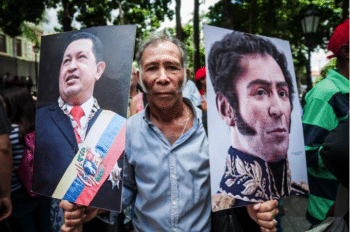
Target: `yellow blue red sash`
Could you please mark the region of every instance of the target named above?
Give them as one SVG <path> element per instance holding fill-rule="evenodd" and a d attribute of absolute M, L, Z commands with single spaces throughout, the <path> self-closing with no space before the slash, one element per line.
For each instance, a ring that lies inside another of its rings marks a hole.
<path fill-rule="evenodd" d="M 52 196 L 52 197 L 66 200 L 85 205 L 89 205 L 100 188 L 106 180 L 122 154 L 125 148 L 125 136 L 126 126 L 125 119 L 112 111 L 103 110 L 98 117 L 89 132 L 85 140 L 81 145 L 79 150 L 65 172 Z"/>

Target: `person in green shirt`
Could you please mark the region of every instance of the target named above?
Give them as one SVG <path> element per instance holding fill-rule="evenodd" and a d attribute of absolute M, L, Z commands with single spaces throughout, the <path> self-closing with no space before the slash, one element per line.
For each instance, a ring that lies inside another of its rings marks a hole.
<path fill-rule="evenodd" d="M 326 137 L 332 129 L 336 128 L 341 120 L 348 118 L 349 112 L 349 18 L 337 27 L 330 40 L 327 48 L 334 53 L 333 57 L 337 57 L 337 70 L 329 70 L 327 77 L 313 88 L 306 96 L 306 104 L 304 109 L 303 124 L 305 143 L 308 171 L 308 179 L 310 190 L 307 213 L 306 217 L 312 225 L 316 225 L 325 220 L 327 214 L 334 202 L 338 187 L 339 182 L 324 165 L 320 153 L 323 148 L 323 144 Z"/>

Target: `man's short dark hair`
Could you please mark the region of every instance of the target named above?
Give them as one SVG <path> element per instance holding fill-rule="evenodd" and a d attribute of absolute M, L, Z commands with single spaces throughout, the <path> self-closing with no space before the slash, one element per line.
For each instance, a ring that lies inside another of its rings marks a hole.
<path fill-rule="evenodd" d="M 84 32 L 77 32 L 79 33 L 75 33 L 71 36 L 69 38 L 66 42 L 64 51 L 66 50 L 69 45 L 73 42 L 77 40 L 84 39 L 89 39 L 92 41 L 93 45 L 93 52 L 95 57 L 96 63 L 102 61 L 103 55 L 103 45 L 99 38 L 96 36 L 90 33 Z"/>
<path fill-rule="evenodd" d="M 166 41 L 174 43 L 179 49 L 180 50 L 181 58 L 181 64 L 183 69 L 187 69 L 187 61 L 188 63 L 187 57 L 188 53 L 184 43 L 175 37 L 170 37 L 172 36 L 167 35 L 163 32 L 159 32 L 161 33 L 157 33 L 153 34 L 143 41 L 142 42 L 136 54 L 136 60 L 140 69 L 142 66 L 142 59 L 143 53 L 148 46 L 153 45 L 157 45 L 161 43 Z"/>
<path fill-rule="evenodd" d="M 234 110 L 239 110 L 237 95 L 234 87 L 233 89 L 235 79 L 240 76 L 240 75 L 243 70 L 241 60 L 247 55 L 254 55 L 261 56 L 270 55 L 277 63 L 281 69 L 288 85 L 290 105 L 292 110 L 293 106 L 292 98 L 294 93 L 292 79 L 290 72 L 288 71 L 286 58 L 283 52 L 278 50 L 272 42 L 259 36 L 234 31 L 233 33 L 228 34 L 220 41 L 215 42 L 210 51 L 208 58 L 208 69 L 213 86 L 216 93 L 220 92 L 224 94 L 229 101 Z"/>

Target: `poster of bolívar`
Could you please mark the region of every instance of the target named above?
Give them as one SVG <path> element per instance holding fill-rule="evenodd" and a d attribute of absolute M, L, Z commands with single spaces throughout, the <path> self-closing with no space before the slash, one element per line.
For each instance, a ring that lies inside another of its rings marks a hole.
<path fill-rule="evenodd" d="M 238 207 L 288 196 L 308 193 L 308 184 L 301 115 L 301 106 L 299 101 L 296 81 L 289 42 L 284 40 L 254 35 L 205 25 L 204 30 L 207 75 L 209 147 L 211 182 L 212 210 L 216 211 L 234 207 Z"/>

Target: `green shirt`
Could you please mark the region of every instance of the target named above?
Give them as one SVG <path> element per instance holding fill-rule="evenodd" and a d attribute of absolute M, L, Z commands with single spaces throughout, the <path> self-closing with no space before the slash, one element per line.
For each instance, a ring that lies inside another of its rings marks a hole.
<path fill-rule="evenodd" d="M 313 88 L 306 96 L 306 104 L 304 109 L 303 122 L 305 145 L 307 161 L 310 192 L 309 199 L 307 217 L 312 224 L 317 224 L 325 220 L 329 208 L 333 205 L 337 190 L 338 182 L 334 176 L 326 169 L 321 159 L 320 154 L 324 140 L 331 130 L 337 127 L 338 123 L 342 120 L 348 117 L 349 111 L 349 80 L 334 70 L 329 70 L 327 77 Z"/>

